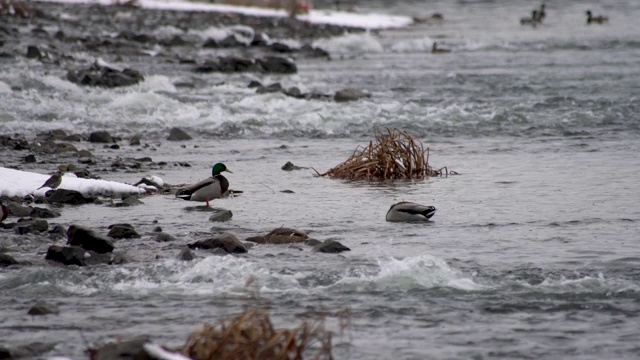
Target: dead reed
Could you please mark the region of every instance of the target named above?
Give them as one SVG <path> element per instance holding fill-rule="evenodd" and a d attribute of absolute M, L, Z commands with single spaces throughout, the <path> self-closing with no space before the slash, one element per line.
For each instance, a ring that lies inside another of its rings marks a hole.
<path fill-rule="evenodd" d="M 319 359 L 333 359 L 331 351 L 331 333 L 325 329 L 323 318 L 312 322 L 304 321 L 300 326 L 290 329 L 275 329 L 266 310 L 256 308 L 248 310 L 229 321 L 222 321 L 217 325 L 206 324 L 200 329 L 191 333 L 181 353 L 195 360 L 232 359 L 256 360 L 279 359 L 283 360 L 308 358 Z M 317 349 L 315 354 L 304 354 L 312 349 Z"/>
<path fill-rule="evenodd" d="M 433 169 L 429 164 L 429 147 L 425 150 L 422 143 L 407 132 L 402 130 L 385 128 L 385 130 L 375 129 L 375 141 L 370 141 L 368 146 L 364 148 L 358 146 L 350 157 L 344 162 L 322 174 L 316 171 L 318 176 L 327 176 L 338 179 L 378 181 L 393 180 L 421 180 L 431 176 L 446 176 L 456 173 L 445 168 Z"/>

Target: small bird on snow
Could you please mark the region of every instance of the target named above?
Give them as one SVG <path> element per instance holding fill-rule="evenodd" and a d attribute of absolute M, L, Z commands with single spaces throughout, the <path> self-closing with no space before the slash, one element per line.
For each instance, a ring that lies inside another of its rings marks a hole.
<path fill-rule="evenodd" d="M 56 173 L 49 178 L 45 182 L 42 186 L 37 189 L 38 190 L 45 187 L 48 187 L 52 189 L 56 189 L 61 183 L 62 181 L 62 177 L 63 173 L 60 171 L 56 171 Z"/>

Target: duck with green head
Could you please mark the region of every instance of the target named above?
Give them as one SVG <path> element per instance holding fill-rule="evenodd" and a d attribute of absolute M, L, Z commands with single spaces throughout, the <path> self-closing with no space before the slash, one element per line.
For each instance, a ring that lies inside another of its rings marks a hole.
<path fill-rule="evenodd" d="M 222 172 L 226 172 L 233 173 L 222 163 L 215 163 L 212 168 L 212 176 L 199 182 L 192 184 L 180 189 L 176 193 L 176 197 L 184 199 L 184 200 L 206 202 L 206 206 L 209 207 L 209 201 L 214 199 L 223 197 L 229 189 L 229 182 L 222 174 Z"/>

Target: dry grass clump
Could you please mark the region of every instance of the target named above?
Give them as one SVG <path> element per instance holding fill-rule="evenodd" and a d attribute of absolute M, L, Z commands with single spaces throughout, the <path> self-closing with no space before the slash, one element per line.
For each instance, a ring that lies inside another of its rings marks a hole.
<path fill-rule="evenodd" d="M 24 1 L 16 0 L 0 0 L 0 16 L 7 16 L 27 18 L 34 17 L 35 11 L 29 4 Z"/>
<path fill-rule="evenodd" d="M 192 333 L 183 348 L 182 353 L 195 360 L 231 359 L 254 360 L 280 359 L 284 360 L 295 359 L 303 359 L 303 354 L 312 348 L 317 348 L 317 352 L 313 355 L 313 359 L 333 359 L 331 351 L 331 333 L 325 329 L 323 319 L 312 322 L 303 322 L 300 326 L 290 329 L 275 329 L 266 310 L 258 309 L 250 309 L 227 322 L 222 321 L 216 326 L 205 324 L 203 328 Z"/>
<path fill-rule="evenodd" d="M 453 171 L 449 172 L 447 168 L 434 169 L 429 166 L 429 147 L 425 150 L 421 142 L 405 131 L 397 129 L 391 130 L 387 128 L 383 131 L 376 129 L 375 134 L 375 141 L 370 141 L 369 145 L 365 148 L 358 146 L 350 158 L 323 174 L 316 172 L 320 176 L 328 176 L 332 178 L 354 180 L 378 180 L 376 181 L 403 179 L 408 180 L 421 180 L 431 176 L 439 176 L 455 174 Z"/>

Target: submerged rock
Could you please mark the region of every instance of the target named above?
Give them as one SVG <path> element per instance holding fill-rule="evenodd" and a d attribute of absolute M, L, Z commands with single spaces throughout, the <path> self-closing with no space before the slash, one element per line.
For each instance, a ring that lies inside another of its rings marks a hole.
<path fill-rule="evenodd" d="M 19 262 L 9 255 L 4 253 L 0 253 L 0 267 L 7 267 L 13 265 L 17 265 L 20 263 Z"/>
<path fill-rule="evenodd" d="M 116 239 L 129 238 L 140 238 L 140 236 L 131 224 L 113 224 L 108 227 L 110 230 L 106 236 Z"/>
<path fill-rule="evenodd" d="M 28 314 L 31 315 L 41 315 L 58 314 L 59 310 L 57 306 L 42 301 L 37 303 L 29 309 Z"/>
<path fill-rule="evenodd" d="M 47 260 L 51 260 L 66 265 L 88 266 L 102 264 L 109 264 L 111 261 L 111 256 L 107 254 L 100 254 L 93 251 L 83 249 L 82 247 L 76 246 L 63 246 L 53 245 L 48 248 L 45 258 Z"/>
<path fill-rule="evenodd" d="M 340 90 L 335 93 L 334 100 L 337 102 L 345 102 L 358 100 L 364 98 L 370 97 L 370 94 L 358 89 L 347 88 L 347 89 Z"/>
<path fill-rule="evenodd" d="M 350 251 L 351 249 L 345 246 L 339 242 L 334 240 L 325 240 L 325 241 L 313 247 L 313 252 L 330 253 L 340 253 L 346 251 Z"/>
<path fill-rule="evenodd" d="M 196 256 L 191 249 L 187 248 L 185 248 L 181 250 L 177 257 L 178 260 L 187 261 L 195 260 Z"/>
<path fill-rule="evenodd" d="M 46 201 L 50 203 L 62 203 L 72 205 L 79 205 L 91 203 L 95 202 L 97 198 L 91 197 L 86 197 L 81 193 L 77 191 L 73 190 L 61 189 L 56 189 L 47 192 Z"/>
<path fill-rule="evenodd" d="M 306 169 L 308 168 L 304 167 L 297 166 L 290 162 L 287 162 L 286 164 L 281 167 L 281 169 L 285 171 L 289 171 Z"/>
<path fill-rule="evenodd" d="M 151 341 L 149 337 L 145 335 L 129 340 L 109 343 L 99 348 L 90 349 L 91 353 L 93 354 L 92 359 L 101 360 L 148 360 L 151 358 L 144 348 L 145 344 Z"/>
<path fill-rule="evenodd" d="M 88 140 L 89 142 L 100 143 L 113 143 L 115 142 L 113 137 L 109 132 L 105 131 L 95 131 L 90 134 Z"/>
<path fill-rule="evenodd" d="M 248 251 L 242 242 L 240 242 L 236 236 L 230 233 L 224 233 L 218 237 L 200 240 L 188 245 L 189 249 L 222 249 L 228 253 L 247 253 Z"/>
<path fill-rule="evenodd" d="M 233 216 L 233 213 L 229 210 L 221 209 L 221 210 L 214 214 L 210 216 L 209 221 L 214 222 L 225 222 L 231 220 Z"/>
<path fill-rule="evenodd" d="M 46 232 L 48 229 L 48 222 L 45 220 L 38 220 L 28 219 L 24 220 L 22 219 L 17 222 L 13 228 L 16 234 L 23 235 L 28 233 L 39 232 Z"/>
<path fill-rule="evenodd" d="M 282 227 L 273 230 L 265 236 L 260 236 L 250 237 L 245 240 L 247 241 L 254 242 L 260 244 L 282 244 L 301 243 L 306 241 L 309 237 L 305 232 L 297 229 L 287 228 Z"/>
<path fill-rule="evenodd" d="M 80 85 L 104 87 L 109 88 L 127 86 L 136 84 L 145 79 L 144 77 L 139 71 L 129 68 L 125 68 L 121 70 L 114 67 L 96 62 L 90 67 L 86 69 L 75 71 L 69 71 L 67 74 L 67 79 L 72 82 Z"/>

